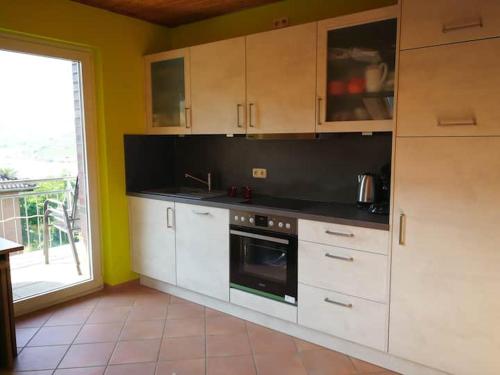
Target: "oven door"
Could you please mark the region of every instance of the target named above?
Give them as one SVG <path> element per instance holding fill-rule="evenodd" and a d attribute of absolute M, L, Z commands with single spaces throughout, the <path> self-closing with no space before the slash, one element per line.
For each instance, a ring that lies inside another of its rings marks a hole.
<path fill-rule="evenodd" d="M 293 304 L 297 303 L 297 237 L 284 234 L 271 233 L 265 230 L 245 228 L 231 225 L 230 230 L 230 247 L 231 251 L 230 274 L 231 287 L 246 291 L 269 298 Z"/>

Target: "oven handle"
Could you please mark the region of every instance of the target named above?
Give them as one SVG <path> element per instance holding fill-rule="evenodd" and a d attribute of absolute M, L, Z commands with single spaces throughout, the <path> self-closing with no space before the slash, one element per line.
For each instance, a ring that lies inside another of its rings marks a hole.
<path fill-rule="evenodd" d="M 274 237 L 262 235 L 235 230 L 230 230 L 230 234 L 238 235 L 239 236 L 257 239 L 288 245 L 289 244 L 289 240 Z"/>

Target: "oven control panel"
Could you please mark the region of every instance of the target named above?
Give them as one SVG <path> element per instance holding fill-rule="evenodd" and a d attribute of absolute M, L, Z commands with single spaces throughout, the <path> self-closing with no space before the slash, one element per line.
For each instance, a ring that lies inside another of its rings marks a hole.
<path fill-rule="evenodd" d="M 259 228 L 275 232 L 290 234 L 297 234 L 297 219 L 294 218 L 272 215 L 256 213 L 248 211 L 242 211 L 230 210 L 230 224 L 244 227 Z"/>

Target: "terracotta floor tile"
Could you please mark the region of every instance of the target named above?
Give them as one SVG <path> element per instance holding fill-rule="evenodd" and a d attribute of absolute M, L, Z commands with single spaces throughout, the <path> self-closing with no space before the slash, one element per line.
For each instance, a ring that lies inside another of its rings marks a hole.
<path fill-rule="evenodd" d="M 205 310 L 205 316 L 208 318 L 212 318 L 227 317 L 231 317 L 231 315 L 225 313 L 217 310 L 206 307 Z"/>
<path fill-rule="evenodd" d="M 132 364 L 112 365 L 108 367 L 105 372 L 105 375 L 155 375 L 156 366 L 156 362 L 149 363 L 138 363 Z"/>
<path fill-rule="evenodd" d="M 158 354 L 160 346 L 160 340 L 138 340 L 134 341 L 122 341 L 118 343 L 109 363 L 112 364 L 122 364 L 131 363 L 150 362 L 157 361 Z"/>
<path fill-rule="evenodd" d="M 103 324 L 88 324 L 84 325 L 75 340 L 75 344 L 91 343 L 108 342 L 113 342 L 117 341 L 120 335 L 123 323 L 105 323 Z"/>
<path fill-rule="evenodd" d="M 167 313 L 167 304 L 152 304 L 150 305 L 135 305 L 130 312 L 128 319 L 130 321 L 160 320 L 166 319 Z"/>
<path fill-rule="evenodd" d="M 170 303 L 171 296 L 167 294 L 158 292 L 156 293 L 151 293 L 142 295 L 138 297 L 135 302 L 135 306 L 139 307 L 143 306 L 158 307 L 164 307 Z"/>
<path fill-rule="evenodd" d="M 171 296 L 170 299 L 170 304 L 181 304 L 185 303 L 190 304 L 193 303 L 185 299 L 179 297 L 173 296 Z"/>
<path fill-rule="evenodd" d="M 53 310 L 45 310 L 41 312 L 37 312 L 22 316 L 16 319 L 16 328 L 38 328 L 44 325 L 49 318 L 51 317 L 54 312 Z"/>
<path fill-rule="evenodd" d="M 354 358 L 350 357 L 352 358 L 350 358 L 356 370 L 360 373 L 366 374 L 377 373 L 377 374 L 382 372 L 387 371 L 387 370 L 383 368 L 367 362 Z"/>
<path fill-rule="evenodd" d="M 167 315 L 167 319 L 177 319 L 200 318 L 204 318 L 204 307 L 193 303 L 188 302 L 186 303 L 169 304 Z"/>
<path fill-rule="evenodd" d="M 232 317 L 217 317 L 213 318 L 206 318 L 206 329 L 207 335 L 214 335 L 235 334 L 239 334 L 246 333 L 246 328 L 245 321 L 238 318 Z"/>
<path fill-rule="evenodd" d="M 97 307 L 88 318 L 87 323 L 93 324 L 106 323 L 123 323 L 127 318 L 130 310 L 130 306 L 113 306 L 109 307 Z"/>
<path fill-rule="evenodd" d="M 89 367 L 106 365 L 114 349 L 115 343 L 95 343 L 91 344 L 82 344 L 72 345 L 63 359 L 59 367 L 60 368 Z"/>
<path fill-rule="evenodd" d="M 294 338 L 295 343 L 299 352 L 313 350 L 322 350 L 326 348 L 306 341 L 296 338 Z"/>
<path fill-rule="evenodd" d="M 245 332 L 245 334 L 218 335 L 212 336 L 207 336 L 207 342 L 206 340 L 207 350 L 207 357 L 231 356 L 248 355 L 252 354 L 248 336 Z"/>
<path fill-rule="evenodd" d="M 200 336 L 198 337 L 191 337 L 169 338 L 163 339 L 160 351 L 159 358 L 161 360 L 173 360 L 196 359 L 205 357 L 205 337 Z"/>
<path fill-rule="evenodd" d="M 205 375 L 205 359 L 195 359 L 193 360 L 181 360 L 161 362 L 158 363 L 156 375 Z M 239 375 L 238 373 L 233 375 Z"/>
<path fill-rule="evenodd" d="M 81 325 L 68 325 L 66 326 L 47 326 L 40 328 L 33 338 L 32 338 L 28 344 L 28 346 L 38 346 L 61 345 L 68 345 L 72 343 L 81 328 Z"/>
<path fill-rule="evenodd" d="M 84 323 L 90 315 L 92 311 L 91 309 L 76 309 L 68 308 L 70 309 L 57 310 L 48 320 L 45 324 L 45 326 L 50 326 L 73 325 L 80 325 Z"/>
<path fill-rule="evenodd" d="M 255 354 L 278 353 L 293 353 L 297 352 L 297 348 L 293 339 L 289 336 L 263 327 L 252 325 L 248 325 L 248 333 L 253 351 Z"/>
<path fill-rule="evenodd" d="M 91 367 L 83 368 L 61 369 L 57 369 L 54 373 L 54 375 L 103 375 L 106 368 L 103 366 L 99 367 Z"/>
<path fill-rule="evenodd" d="M 127 295 L 125 294 L 118 294 L 116 295 L 106 295 L 101 298 L 98 303 L 98 308 L 105 307 L 121 307 L 126 306 L 131 307 L 135 302 L 135 298 Z"/>
<path fill-rule="evenodd" d="M 256 375 L 256 372 L 254 362 L 252 356 L 236 356 L 232 357 L 217 357 L 207 358 L 207 375 Z M 278 372 L 272 375 L 279 375 L 283 374 L 290 375 L 285 372 Z"/>
<path fill-rule="evenodd" d="M 16 338 L 17 346 L 20 347 L 24 347 L 34 335 L 35 335 L 39 328 L 16 328 Z"/>
<path fill-rule="evenodd" d="M 150 321 L 135 321 L 127 322 L 123 328 L 120 338 L 120 340 L 127 340 L 150 339 L 160 339 L 163 334 L 164 324 L 164 320 L 154 320 Z"/>
<path fill-rule="evenodd" d="M 55 369 L 67 350 L 69 346 L 48 346 L 46 347 L 27 347 L 19 354 L 15 362 L 15 369 L 18 371 L 23 371 L 44 370 Z"/>
<path fill-rule="evenodd" d="M 13 372 L 10 370 L 0 370 L 0 375 L 52 375 L 53 371 L 54 370 L 47 370 L 31 371 Z"/>
<path fill-rule="evenodd" d="M 300 354 L 304 365 L 310 375 L 348 375 L 356 373 L 356 369 L 348 356 L 331 350 L 316 350 L 312 351 L 305 351 Z"/>
<path fill-rule="evenodd" d="M 177 319 L 175 320 L 167 320 L 165 324 L 165 330 L 164 337 L 175 337 L 198 336 L 205 336 L 205 319 Z"/>
<path fill-rule="evenodd" d="M 259 375 L 274 375 L 278 374 L 295 375 L 308 375 L 308 374 L 300 358 L 298 353 L 275 353 L 271 354 L 256 355 L 255 359 L 257 370 Z M 314 373 L 309 373 L 309 375 L 317 375 Z"/>

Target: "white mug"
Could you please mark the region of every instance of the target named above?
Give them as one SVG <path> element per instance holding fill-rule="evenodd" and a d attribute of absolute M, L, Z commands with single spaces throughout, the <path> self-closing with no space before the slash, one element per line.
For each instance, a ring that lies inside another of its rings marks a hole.
<path fill-rule="evenodd" d="M 388 73 L 388 65 L 385 63 L 376 64 L 370 65 L 366 67 L 365 71 L 366 91 L 369 92 L 379 92 L 382 88 L 385 80 L 386 80 Z"/>

